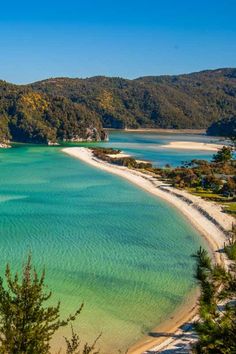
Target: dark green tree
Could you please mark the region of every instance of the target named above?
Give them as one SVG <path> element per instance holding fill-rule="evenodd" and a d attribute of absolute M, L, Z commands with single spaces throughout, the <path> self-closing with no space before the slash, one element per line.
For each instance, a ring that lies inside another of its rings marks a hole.
<path fill-rule="evenodd" d="M 229 241 L 227 245 L 225 245 L 224 250 L 230 260 L 232 260 L 236 262 L 236 225 L 233 225 L 232 230 L 230 233 L 229 237 Z"/>
<path fill-rule="evenodd" d="M 232 149 L 229 147 L 223 146 L 222 149 L 219 150 L 213 157 L 213 161 L 218 163 L 219 162 L 227 162 L 231 160 L 233 156 L 232 153 Z"/>
<path fill-rule="evenodd" d="M 197 262 L 196 271 L 196 277 L 199 283 L 201 291 L 201 295 L 199 301 L 199 314 L 200 320 L 196 323 L 195 327 L 199 337 L 199 340 L 197 344 L 194 348 L 194 352 L 200 354 L 230 354 L 236 353 L 236 306 L 235 302 L 236 292 L 236 262 L 232 263 L 230 268 L 226 269 L 222 266 L 218 264 L 213 264 L 206 251 L 200 248 L 200 250 L 193 256 L 196 257 Z"/>
<path fill-rule="evenodd" d="M 0 143 L 3 143 L 11 139 L 11 136 L 9 131 L 8 122 L 9 124 L 6 114 L 0 114 Z"/>
<path fill-rule="evenodd" d="M 6 267 L 5 280 L 0 277 L 0 353 L 9 354 L 45 354 L 50 352 L 50 341 L 54 333 L 60 328 L 75 320 L 83 308 L 83 303 L 73 315 L 69 315 L 67 319 L 63 320 L 60 319 L 60 302 L 55 306 L 46 306 L 46 302 L 49 300 L 52 294 L 51 292 L 45 292 L 45 272 L 43 271 L 40 277 L 32 267 L 31 260 L 31 256 L 29 256 L 27 261 L 23 268 L 22 276 L 20 278 L 18 274 L 12 275 L 9 265 Z"/>
<path fill-rule="evenodd" d="M 236 116 L 234 115 L 235 116 L 225 118 L 218 121 L 212 123 L 212 124 L 207 130 L 207 134 L 211 135 L 215 135 L 224 137 L 230 140 L 234 149 L 236 148 Z"/>
<path fill-rule="evenodd" d="M 100 354 L 98 353 L 100 352 L 95 349 L 97 341 L 98 341 L 101 336 L 101 334 L 96 338 L 94 342 L 90 346 L 87 342 L 84 346 L 82 351 L 81 353 L 80 346 L 81 348 L 81 343 L 79 335 L 74 331 L 73 327 L 71 327 L 72 333 L 72 335 L 70 339 L 69 339 L 65 337 L 66 345 L 67 349 L 66 350 L 66 354 Z"/>

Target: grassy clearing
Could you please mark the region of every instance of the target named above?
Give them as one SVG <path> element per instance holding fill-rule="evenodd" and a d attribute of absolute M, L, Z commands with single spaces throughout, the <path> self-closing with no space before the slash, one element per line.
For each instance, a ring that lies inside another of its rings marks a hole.
<path fill-rule="evenodd" d="M 210 190 L 206 190 L 197 188 L 186 188 L 189 192 L 197 196 L 199 196 L 205 199 L 210 200 L 222 202 L 229 202 L 229 200 L 228 198 L 215 193 L 214 192 Z"/>
<path fill-rule="evenodd" d="M 210 201 L 214 201 L 219 203 L 223 206 L 223 210 L 227 213 L 232 215 L 232 216 L 236 217 L 236 201 L 235 201 L 232 199 L 222 196 L 211 191 L 197 188 L 187 188 L 187 191 L 194 195 L 202 197 L 202 198 Z"/>
<path fill-rule="evenodd" d="M 225 203 L 223 204 L 224 208 L 224 211 L 230 214 L 235 217 L 236 217 L 236 202 L 231 202 L 229 203 Z"/>

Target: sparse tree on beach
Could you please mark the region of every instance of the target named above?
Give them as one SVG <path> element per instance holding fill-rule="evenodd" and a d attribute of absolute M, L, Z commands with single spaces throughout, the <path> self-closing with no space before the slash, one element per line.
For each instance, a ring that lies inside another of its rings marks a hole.
<path fill-rule="evenodd" d="M 16 272 L 13 276 L 9 265 L 7 265 L 5 273 L 5 280 L 0 276 L 0 353 L 9 354 L 46 354 L 50 353 L 50 342 L 55 332 L 60 328 L 66 326 L 77 318 L 83 307 L 83 303 L 74 313 L 64 320 L 60 320 L 60 303 L 58 302 L 56 306 L 46 306 L 47 301 L 51 298 L 52 293 L 45 291 L 45 271 L 40 276 L 32 266 L 31 256 L 28 256 L 27 262 L 23 267 L 21 277 Z M 66 339 L 67 354 L 76 354 L 81 352 L 79 351 L 80 343 L 78 335 L 72 330 L 72 339 Z M 94 349 L 96 341 L 90 347 L 87 343 L 82 349 L 81 354 L 97 353 Z"/>

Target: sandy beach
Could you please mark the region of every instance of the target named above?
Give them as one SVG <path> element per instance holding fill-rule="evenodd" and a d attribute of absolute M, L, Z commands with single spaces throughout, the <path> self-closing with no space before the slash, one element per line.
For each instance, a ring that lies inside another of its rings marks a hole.
<path fill-rule="evenodd" d="M 138 186 L 148 192 L 164 200 L 180 210 L 182 214 L 186 217 L 208 242 L 213 252 L 216 261 L 220 263 L 228 263 L 223 253 L 216 252 L 223 247 L 226 237 L 227 231 L 231 230 L 232 225 L 234 222 L 234 218 L 222 212 L 221 207 L 214 203 L 206 201 L 196 196 L 190 194 L 185 191 L 176 189 L 158 180 L 152 176 L 138 171 L 132 170 L 122 166 L 113 165 L 97 159 L 93 154 L 91 150 L 83 147 L 74 147 L 70 148 L 65 148 L 61 151 L 71 156 L 102 170 L 119 176 Z M 179 337 L 183 331 L 180 326 L 192 320 L 196 313 L 196 293 L 182 308 L 177 310 L 176 313 L 151 332 L 158 333 L 164 332 L 163 336 L 146 336 L 128 350 L 128 354 L 152 353 L 159 352 L 164 348 L 168 348 L 168 346 L 173 346 L 176 339 L 173 339 L 173 333 L 177 333 Z"/>
<path fill-rule="evenodd" d="M 206 143 L 194 142 L 188 141 L 190 142 L 184 141 L 173 141 L 166 145 L 162 145 L 161 147 L 172 149 L 196 150 L 209 151 L 217 151 L 223 147 L 223 145 L 217 144 Z"/>
<path fill-rule="evenodd" d="M 117 154 L 107 154 L 107 156 L 112 157 L 110 158 L 116 159 L 128 157 L 133 157 L 129 154 L 127 154 L 123 152 L 121 152 Z M 147 163 L 149 162 L 145 160 L 141 160 L 135 159 L 137 163 Z"/>
<path fill-rule="evenodd" d="M 119 158 L 130 157 L 130 155 L 122 152 L 121 152 L 117 154 L 108 154 L 106 155 L 112 158 L 117 158 L 115 159 Z"/>

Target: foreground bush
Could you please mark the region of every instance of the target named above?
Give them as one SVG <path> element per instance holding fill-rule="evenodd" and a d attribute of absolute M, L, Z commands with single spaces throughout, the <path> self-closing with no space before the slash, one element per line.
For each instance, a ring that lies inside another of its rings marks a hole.
<path fill-rule="evenodd" d="M 5 280 L 0 277 L 0 353 L 9 354 L 46 354 L 50 353 L 50 342 L 52 337 L 59 328 L 64 327 L 73 322 L 78 317 L 83 307 L 83 303 L 75 313 L 62 320 L 60 318 L 60 303 L 58 302 L 56 306 L 46 306 L 46 302 L 51 298 L 52 292 L 45 292 L 45 271 L 40 275 L 32 268 L 31 257 L 30 255 L 22 270 L 22 274 L 19 278 L 18 274 L 12 275 L 9 265 L 6 267 Z M 77 354 L 81 353 L 85 354 L 94 353 L 94 349 L 96 340 L 91 347 L 87 344 L 82 348 L 82 352 L 79 351 L 80 343 L 79 336 L 72 331 L 72 339 L 66 339 L 67 354 Z"/>
<path fill-rule="evenodd" d="M 194 353 L 205 354 L 232 354 L 236 353 L 236 268 L 236 262 L 232 261 L 229 269 L 217 264 L 213 264 L 206 251 L 200 248 L 200 249 L 195 256 L 197 260 L 196 277 L 199 283 L 201 290 L 199 313 L 200 320 L 196 324 L 196 330 L 200 339 L 194 349 Z"/>

